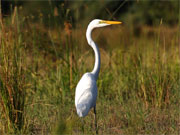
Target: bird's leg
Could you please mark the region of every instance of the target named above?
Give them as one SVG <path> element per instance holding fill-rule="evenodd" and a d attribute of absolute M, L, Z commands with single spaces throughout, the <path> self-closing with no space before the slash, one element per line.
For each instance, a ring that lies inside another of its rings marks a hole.
<path fill-rule="evenodd" d="M 94 113 L 95 121 L 95 125 L 96 135 L 98 134 L 97 119 L 96 116 L 96 105 L 94 108 Z"/>
<path fill-rule="evenodd" d="M 84 135 L 84 123 L 85 125 L 84 120 L 85 119 L 81 118 L 81 122 L 82 124 L 81 128 L 83 132 Z"/>

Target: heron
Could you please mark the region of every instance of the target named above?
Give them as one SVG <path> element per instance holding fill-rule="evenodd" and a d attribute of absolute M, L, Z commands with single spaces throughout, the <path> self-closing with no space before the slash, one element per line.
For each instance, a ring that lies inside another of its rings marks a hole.
<path fill-rule="evenodd" d="M 95 122 L 96 134 L 97 132 L 97 125 L 96 112 L 96 108 L 97 90 L 97 86 L 96 81 L 97 81 L 100 69 L 100 60 L 101 62 L 100 56 L 100 52 L 98 47 L 94 41 L 92 39 L 91 35 L 92 31 L 96 28 L 103 27 L 114 24 L 120 24 L 123 22 L 117 21 L 110 21 L 98 19 L 93 19 L 89 24 L 87 28 L 86 35 L 87 41 L 94 51 L 95 55 L 95 63 L 92 72 L 88 72 L 84 74 L 78 83 L 76 87 L 75 98 L 75 104 L 77 113 L 79 117 L 84 117 L 87 115 L 91 108 L 94 108 L 94 112 Z"/>

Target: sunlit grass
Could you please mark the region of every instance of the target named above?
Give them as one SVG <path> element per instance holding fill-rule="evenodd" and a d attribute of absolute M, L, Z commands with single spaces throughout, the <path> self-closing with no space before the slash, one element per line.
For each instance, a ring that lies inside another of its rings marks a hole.
<path fill-rule="evenodd" d="M 3 23 L 4 27 L 1 32 L 0 60 L 0 99 L 1 105 L 0 114 L 0 133 L 15 133 L 38 134 L 56 133 L 67 134 L 91 134 L 95 132 L 93 125 L 93 115 L 92 111 L 83 121 L 76 115 L 74 100 L 75 87 L 78 81 L 83 74 L 92 70 L 94 61 L 94 54 L 91 48 L 87 44 L 85 37 L 85 28 L 71 29 L 70 24 L 65 23 L 66 29 L 60 28 L 59 26 L 51 27 L 44 26 L 40 16 L 39 23 L 33 21 L 29 18 L 24 19 L 19 17 L 15 10 L 12 17 L 3 20 L 9 23 Z M 178 125 L 180 121 L 178 117 L 180 112 L 179 108 L 180 70 L 180 62 L 178 42 L 178 27 L 172 28 L 161 25 L 158 27 L 142 27 L 139 36 L 136 36 L 134 31 L 126 26 L 113 27 L 105 28 L 94 31 L 93 37 L 99 46 L 101 52 L 102 64 L 98 82 L 98 95 L 97 104 L 98 128 L 100 134 L 178 134 Z"/>

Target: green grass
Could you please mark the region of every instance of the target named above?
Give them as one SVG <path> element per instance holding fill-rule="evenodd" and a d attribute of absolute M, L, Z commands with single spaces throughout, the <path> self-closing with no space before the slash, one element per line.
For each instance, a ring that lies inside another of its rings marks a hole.
<path fill-rule="evenodd" d="M 94 54 L 91 48 L 87 44 L 85 37 L 85 28 L 81 27 L 76 29 L 71 30 L 70 25 L 66 24 L 66 29 L 61 28 L 57 25 L 53 27 L 44 26 L 41 19 L 37 22 L 33 22 L 33 18 L 27 18 L 19 17 L 16 10 L 11 17 L 3 19 L 3 28 L 1 25 L 0 68 L 0 133 L 22 134 L 91 134 L 96 132 L 93 125 L 94 119 L 92 111 L 82 120 L 77 116 L 74 103 L 75 87 L 80 78 L 84 73 L 92 70 L 94 61 Z M 179 91 L 180 87 L 180 62 L 178 41 L 178 29 L 160 25 L 157 27 L 143 27 L 139 37 L 133 34 L 133 31 L 126 26 L 109 27 L 94 31 L 93 37 L 99 45 L 101 53 L 102 63 L 100 74 L 97 82 L 98 86 L 97 113 L 99 134 L 178 134 L 180 121 L 179 116 L 180 95 Z"/>

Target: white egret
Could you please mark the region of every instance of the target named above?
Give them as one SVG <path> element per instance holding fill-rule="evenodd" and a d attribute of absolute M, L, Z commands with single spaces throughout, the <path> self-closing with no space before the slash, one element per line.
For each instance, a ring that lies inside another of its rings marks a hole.
<path fill-rule="evenodd" d="M 84 117 L 87 115 L 91 108 L 94 108 L 95 120 L 96 133 L 97 133 L 97 129 L 96 114 L 96 107 L 97 89 L 96 80 L 97 80 L 100 69 L 100 53 L 98 47 L 92 39 L 91 37 L 91 33 L 93 29 L 106 26 L 113 24 L 121 24 L 121 22 L 117 21 L 108 21 L 97 19 L 93 19 L 89 24 L 87 28 L 86 35 L 87 41 L 89 45 L 93 48 L 95 55 L 95 62 L 94 69 L 90 72 L 84 74 L 77 85 L 75 95 L 75 104 L 78 116 L 80 117 Z"/>

